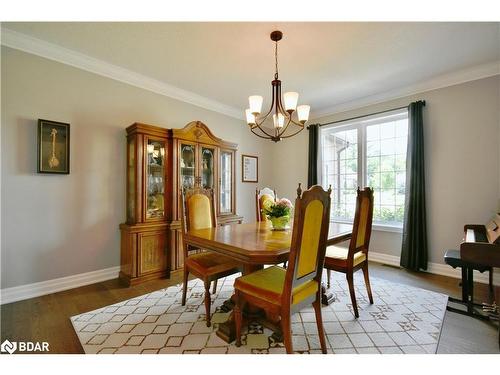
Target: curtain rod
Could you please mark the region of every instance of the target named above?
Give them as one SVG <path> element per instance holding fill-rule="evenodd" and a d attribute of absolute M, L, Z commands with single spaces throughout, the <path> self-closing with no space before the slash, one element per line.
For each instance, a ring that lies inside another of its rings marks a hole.
<path fill-rule="evenodd" d="M 405 106 L 386 110 L 368 114 L 366 115 L 362 115 L 350 118 L 335 121 L 322 124 L 318 124 L 320 127 L 337 123 L 354 120 L 358 119 L 375 115 L 382 114 L 388 112 L 390 112 L 406 108 L 408 108 L 409 105 Z M 426 104 L 425 100 L 417 101 L 418 102 L 422 102 L 424 107 Z"/>

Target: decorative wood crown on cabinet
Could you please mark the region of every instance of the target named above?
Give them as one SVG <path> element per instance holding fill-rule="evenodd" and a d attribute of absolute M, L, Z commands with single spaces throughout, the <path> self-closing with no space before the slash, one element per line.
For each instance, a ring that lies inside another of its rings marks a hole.
<path fill-rule="evenodd" d="M 183 187 L 189 188 L 197 184 L 215 191 L 218 223 L 224 225 L 243 221 L 236 213 L 235 174 L 235 155 L 238 145 L 223 140 L 215 136 L 206 125 L 199 121 L 193 121 L 181 129 L 170 129 L 139 123 L 135 123 L 127 128 L 127 145 L 126 222 L 120 225 L 121 233 L 121 265 L 120 278 L 125 284 L 130 285 L 155 278 L 170 277 L 170 272 L 183 268 L 183 256 L 180 220 L 180 194 Z"/>

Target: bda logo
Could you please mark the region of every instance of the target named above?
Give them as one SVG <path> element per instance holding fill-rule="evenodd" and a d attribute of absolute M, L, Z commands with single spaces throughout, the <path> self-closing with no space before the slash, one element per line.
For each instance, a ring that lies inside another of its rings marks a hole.
<path fill-rule="evenodd" d="M 15 342 L 13 342 L 13 343 L 8 340 L 6 340 L 1 344 L 0 349 L 0 351 L 3 352 L 7 352 L 11 354 L 12 354 L 16 351 L 17 347 L 17 343 Z"/>

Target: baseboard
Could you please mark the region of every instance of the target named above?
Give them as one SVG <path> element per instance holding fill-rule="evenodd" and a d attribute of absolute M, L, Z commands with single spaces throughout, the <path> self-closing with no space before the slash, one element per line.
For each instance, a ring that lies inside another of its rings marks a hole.
<path fill-rule="evenodd" d="M 439 275 L 446 276 L 454 278 L 461 279 L 461 270 L 457 268 L 458 269 L 453 269 L 452 267 L 445 264 L 433 263 L 428 263 L 428 268 L 426 272 Z M 400 267 L 400 257 L 381 253 L 369 251 L 369 260 L 378 263 Z M 487 272 L 483 273 L 479 273 L 478 271 L 474 271 L 474 282 L 488 284 L 489 280 L 489 275 Z M 497 271 L 494 275 L 493 282 L 495 286 L 500 286 L 500 276 Z"/>
<path fill-rule="evenodd" d="M 36 297 L 91 284 L 117 278 L 120 270 L 119 266 L 109 268 L 60 278 L 9 288 L 1 289 L 1 293 L 0 304 L 5 304 L 18 301 Z"/>

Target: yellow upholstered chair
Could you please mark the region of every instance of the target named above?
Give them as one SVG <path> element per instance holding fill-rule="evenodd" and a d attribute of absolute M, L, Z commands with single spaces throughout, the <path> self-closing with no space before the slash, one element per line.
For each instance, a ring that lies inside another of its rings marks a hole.
<path fill-rule="evenodd" d="M 276 191 L 266 187 L 260 190 L 256 189 L 255 199 L 256 205 L 256 221 L 259 222 L 266 221 L 268 220 L 266 216 L 263 212 L 263 208 L 265 203 L 269 201 L 276 202 L 277 198 Z"/>
<path fill-rule="evenodd" d="M 184 306 L 186 302 L 187 287 L 188 277 L 190 273 L 203 281 L 205 288 L 205 298 L 206 320 L 207 326 L 210 326 L 210 307 L 211 303 L 210 292 L 210 283 L 214 281 L 213 294 L 216 290 L 217 279 L 239 272 L 239 264 L 228 258 L 218 254 L 190 247 L 184 241 L 184 270 L 182 304 Z M 198 187 L 196 188 L 182 191 L 181 219 L 183 236 L 188 230 L 214 227 L 217 225 L 215 211 L 214 194 L 212 189 L 203 189 Z"/>
<path fill-rule="evenodd" d="M 234 314 L 236 326 L 236 345 L 241 346 L 242 310 L 247 303 L 262 308 L 271 316 L 280 317 L 280 323 L 287 353 L 293 353 L 291 330 L 291 314 L 307 306 L 313 305 L 315 312 L 322 352 L 326 353 L 326 346 L 321 313 L 321 278 L 329 226 L 330 198 L 331 189 L 325 191 L 319 186 L 314 186 L 302 194 L 299 183 L 298 194 L 295 204 L 295 212 L 294 221 L 288 266 L 286 270 L 280 267 L 272 266 L 235 279 L 235 303 Z"/>
<path fill-rule="evenodd" d="M 348 249 L 336 246 L 328 246 L 326 251 L 325 262 L 325 267 L 327 270 L 327 287 L 330 288 L 330 282 L 331 270 L 341 272 L 346 274 L 348 284 L 355 317 L 358 318 L 359 316 L 355 294 L 353 278 L 353 273 L 362 268 L 370 304 L 374 304 L 369 280 L 368 269 L 368 252 L 372 226 L 373 206 L 373 190 L 367 187 L 361 191 L 358 187 L 355 216 L 352 235 Z"/>

